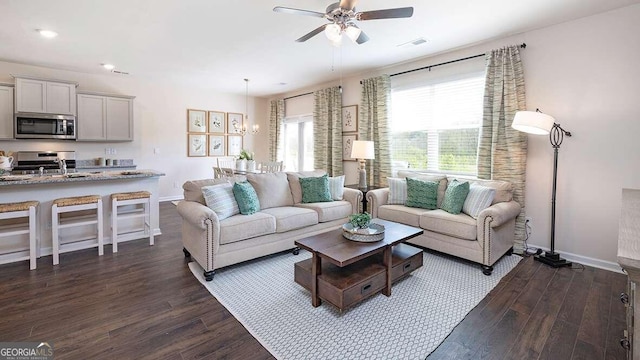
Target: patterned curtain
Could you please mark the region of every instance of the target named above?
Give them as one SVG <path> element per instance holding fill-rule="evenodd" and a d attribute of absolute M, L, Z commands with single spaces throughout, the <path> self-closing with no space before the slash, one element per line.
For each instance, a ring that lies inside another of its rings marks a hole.
<path fill-rule="evenodd" d="M 272 100 L 270 103 L 270 112 L 269 135 L 269 161 L 280 161 L 283 159 L 282 144 L 282 134 L 281 134 L 285 112 L 285 101 L 281 99 L 279 100 Z"/>
<path fill-rule="evenodd" d="M 359 140 L 367 140 L 374 141 L 375 155 L 375 160 L 367 160 L 367 183 L 376 186 L 386 186 L 387 182 L 387 177 L 392 176 L 391 165 L 390 130 L 389 118 L 391 98 L 391 92 L 390 79 L 389 75 L 383 75 L 378 77 L 362 80 L 362 90 L 359 125 Z"/>
<path fill-rule="evenodd" d="M 514 250 L 519 253 L 523 253 L 525 234 L 525 215 L 524 211 L 525 201 L 524 195 L 527 146 L 527 135 L 510 127 L 517 110 L 525 110 L 525 87 L 523 69 L 518 46 L 511 46 L 500 49 L 494 50 L 487 53 L 486 78 L 484 100 L 483 122 L 481 130 L 478 154 L 478 177 L 482 179 L 496 179 L 510 181 L 514 187 L 513 199 L 521 205 L 521 213 L 516 219 L 515 242 Z"/>
<path fill-rule="evenodd" d="M 313 122 L 314 140 L 314 168 L 325 170 L 331 176 L 338 176 L 343 174 L 342 143 L 342 96 L 340 87 L 338 86 L 313 92 L 314 100 Z"/>

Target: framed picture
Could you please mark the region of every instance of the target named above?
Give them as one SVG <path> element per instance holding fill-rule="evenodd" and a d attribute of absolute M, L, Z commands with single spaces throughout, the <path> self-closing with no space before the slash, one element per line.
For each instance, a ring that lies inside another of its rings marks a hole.
<path fill-rule="evenodd" d="M 358 110 L 358 105 L 353 105 L 349 106 L 342 107 L 342 132 L 358 132 L 358 120 L 357 116 Z"/>
<path fill-rule="evenodd" d="M 208 156 L 225 156 L 226 145 L 225 142 L 225 135 L 208 135 Z"/>
<path fill-rule="evenodd" d="M 228 135 L 227 138 L 227 156 L 239 156 L 243 146 L 243 137 L 240 135 Z"/>
<path fill-rule="evenodd" d="M 225 114 L 226 113 L 218 111 L 208 111 L 208 133 L 216 133 L 225 134 L 226 123 Z"/>
<path fill-rule="evenodd" d="M 351 153 L 354 141 L 358 139 L 358 135 L 356 134 L 345 134 L 342 136 L 343 156 L 343 161 L 357 161 L 357 159 L 351 157 Z"/>
<path fill-rule="evenodd" d="M 201 134 L 188 134 L 188 156 L 192 157 L 207 156 L 207 137 L 205 134 L 199 135 Z"/>
<path fill-rule="evenodd" d="M 188 122 L 187 131 L 190 133 L 207 133 L 206 111 L 200 110 L 188 109 Z"/>
<path fill-rule="evenodd" d="M 233 134 L 239 131 L 243 128 L 243 114 L 237 113 L 228 113 L 227 116 L 227 131 L 229 134 Z"/>

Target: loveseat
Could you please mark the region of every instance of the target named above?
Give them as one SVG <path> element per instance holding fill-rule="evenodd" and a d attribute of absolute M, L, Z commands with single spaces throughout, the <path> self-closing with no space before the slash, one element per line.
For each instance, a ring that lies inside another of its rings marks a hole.
<path fill-rule="evenodd" d="M 216 269 L 263 256 L 295 248 L 294 241 L 306 237 L 337 228 L 348 221 L 349 215 L 356 213 L 363 196 L 361 191 L 342 187 L 342 200 L 311 203 L 304 203 L 300 181 L 301 177 L 308 178 L 324 176 L 324 171 L 251 174 L 230 179 L 211 179 L 187 181 L 183 186 L 185 200 L 178 202 L 177 209 L 182 218 L 182 238 L 185 256 L 189 256 L 202 266 L 207 281 L 212 280 Z M 261 210 L 250 215 L 237 214 L 221 220 L 216 212 L 207 206 L 202 188 L 228 182 L 241 182 L 248 181 L 256 191 Z"/>
<path fill-rule="evenodd" d="M 390 204 L 390 187 L 368 191 L 365 197 L 370 205 L 371 216 L 422 228 L 424 233 L 407 241 L 419 246 L 466 259 L 480 264 L 484 275 L 491 275 L 493 264 L 507 252 L 511 253 L 514 244 L 515 232 L 515 219 L 520 212 L 521 206 L 513 200 L 513 185 L 505 181 L 468 179 L 438 174 L 404 170 L 398 172 L 398 178 L 393 181 L 409 178 L 437 182 L 437 209 L 432 210 L 416 207 L 410 207 L 400 203 Z M 481 189 L 492 197 L 485 202 L 487 207 L 477 213 L 475 218 L 466 213 L 453 214 L 441 209 L 447 187 L 455 179 L 459 182 L 469 182 L 472 190 Z"/>

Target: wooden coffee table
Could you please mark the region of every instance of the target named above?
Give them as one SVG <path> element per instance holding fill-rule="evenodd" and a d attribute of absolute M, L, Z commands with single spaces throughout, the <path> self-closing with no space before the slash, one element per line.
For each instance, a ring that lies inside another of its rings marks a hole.
<path fill-rule="evenodd" d="M 316 308 L 324 300 L 332 304 L 342 311 L 352 305 L 382 291 L 383 295 L 390 296 L 392 283 L 402 278 L 422 265 L 422 250 L 402 243 L 407 240 L 423 233 L 422 229 L 379 219 L 372 220 L 385 226 L 385 238 L 381 241 L 369 243 L 352 241 L 343 237 L 341 228 L 296 241 L 295 245 L 312 253 L 312 258 L 296 263 L 294 275 L 296 282 L 311 292 L 312 304 Z"/>

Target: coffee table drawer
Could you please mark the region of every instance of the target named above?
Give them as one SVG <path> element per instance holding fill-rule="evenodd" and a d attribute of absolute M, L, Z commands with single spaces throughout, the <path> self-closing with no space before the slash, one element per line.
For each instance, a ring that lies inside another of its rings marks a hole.
<path fill-rule="evenodd" d="M 372 257 L 355 263 L 343 268 L 338 267 L 327 262 L 322 262 L 322 273 L 318 278 L 318 296 L 322 299 L 343 310 L 369 296 L 381 291 L 386 286 L 386 270 L 381 261 L 381 257 Z M 294 269 L 294 281 L 308 290 L 311 290 L 311 259 L 307 259 L 296 263 Z"/>
<path fill-rule="evenodd" d="M 405 244 L 399 244 L 393 247 L 391 278 L 393 282 L 397 281 L 423 265 L 423 253 L 421 249 Z"/>

